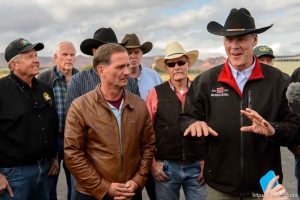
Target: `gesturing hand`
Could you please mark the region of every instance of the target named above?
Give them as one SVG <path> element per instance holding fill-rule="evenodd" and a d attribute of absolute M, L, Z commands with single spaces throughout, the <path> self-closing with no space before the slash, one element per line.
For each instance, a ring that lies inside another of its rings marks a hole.
<path fill-rule="evenodd" d="M 184 135 L 185 136 L 189 135 L 189 134 L 194 137 L 195 136 L 199 137 L 204 136 L 212 135 L 213 136 L 218 136 L 218 133 L 212 129 L 212 128 L 208 126 L 206 122 L 202 121 L 197 121 L 192 124 L 185 130 Z"/>
<path fill-rule="evenodd" d="M 252 121 L 252 125 L 250 126 L 244 126 L 239 129 L 243 132 L 251 132 L 262 135 L 267 136 L 271 136 L 275 134 L 275 129 L 261 116 L 255 111 L 249 108 L 244 109 L 246 110 L 241 110 L 241 113 Z"/>

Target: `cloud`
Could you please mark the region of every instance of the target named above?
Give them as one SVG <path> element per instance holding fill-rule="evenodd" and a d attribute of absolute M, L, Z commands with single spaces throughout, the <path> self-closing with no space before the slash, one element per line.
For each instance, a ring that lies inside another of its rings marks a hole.
<path fill-rule="evenodd" d="M 276 45 L 278 53 L 296 54 L 300 52 L 298 36 L 300 33 L 300 19 L 298 16 L 300 12 L 300 4 L 299 0 L 287 0 L 283 1 L 275 0 L 265 0 L 263 3 L 258 0 L 251 1 L 245 0 L 238 1 L 226 0 L 201 1 L 193 0 L 188 0 L 184 1 L 178 0 L 167 1 L 155 0 L 150 1 L 132 0 L 112 0 L 108 1 L 90 0 L 86 1 L 58 0 L 38 0 L 26 1 L 26 3 L 22 0 L 1 0 L 0 16 L 2 20 L 0 24 L 1 35 L 0 44 L 0 51 L 3 52 L 8 43 L 18 37 L 24 37 L 33 42 L 42 41 L 45 45 L 45 49 L 39 53 L 43 55 L 52 55 L 53 50 L 57 41 L 66 40 L 72 41 L 80 54 L 79 45 L 84 39 L 93 37 L 94 32 L 101 27 L 112 27 L 120 41 L 126 33 L 136 33 L 140 38 L 141 42 L 150 41 L 154 44 L 154 48 L 148 55 L 159 55 L 163 54 L 163 49 L 168 42 L 176 40 L 183 44 L 184 48 L 188 50 L 197 49 L 200 51 L 200 58 L 216 55 L 225 55 L 225 51 L 222 47 L 222 38 L 211 34 L 207 32 L 206 27 L 209 21 L 216 21 L 223 24 L 230 11 L 233 7 L 237 8 L 244 7 L 248 8 L 255 19 L 257 27 L 262 27 L 273 23 L 275 25 L 271 29 L 259 36 L 259 41 L 269 45 Z"/>

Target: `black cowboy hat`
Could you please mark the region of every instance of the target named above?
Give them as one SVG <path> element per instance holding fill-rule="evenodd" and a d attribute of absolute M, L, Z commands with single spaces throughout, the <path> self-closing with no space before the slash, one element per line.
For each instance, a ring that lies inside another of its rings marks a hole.
<path fill-rule="evenodd" d="M 110 28 L 101 28 L 96 31 L 93 38 L 87 39 L 82 42 L 80 46 L 81 51 L 85 54 L 93 56 L 92 48 L 93 50 L 93 48 L 97 49 L 100 46 L 107 43 L 116 43 L 117 45 L 118 41 L 117 38 L 113 30 L 109 27 Z M 119 43 L 122 45 L 123 45 L 123 43 Z"/>
<path fill-rule="evenodd" d="M 148 53 L 150 50 L 151 52 L 151 50 L 153 46 L 151 42 L 146 42 L 141 45 L 139 39 L 135 33 L 131 33 L 133 34 L 126 34 L 122 40 L 122 43 L 127 43 L 123 45 L 126 49 L 135 48 L 141 48 L 141 49 L 143 53 L 144 54 Z"/>
<path fill-rule="evenodd" d="M 258 34 L 264 32 L 270 28 L 271 28 L 273 24 L 269 26 L 257 29 L 256 30 L 255 23 L 254 18 L 253 18 L 248 10 L 244 8 L 240 8 L 239 10 L 233 8 L 227 18 L 224 26 L 214 21 L 211 21 L 207 26 L 207 31 L 211 33 L 216 35 L 225 36 L 239 36 L 248 34 L 252 33 L 256 33 Z"/>

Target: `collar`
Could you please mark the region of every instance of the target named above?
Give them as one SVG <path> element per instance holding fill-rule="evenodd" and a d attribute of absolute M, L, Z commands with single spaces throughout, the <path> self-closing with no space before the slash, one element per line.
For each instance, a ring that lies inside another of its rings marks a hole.
<path fill-rule="evenodd" d="M 130 109 L 134 109 L 134 103 L 131 98 L 131 96 L 129 96 L 129 92 L 127 90 L 123 89 L 123 98 L 122 107 L 121 109 L 125 108 L 127 105 Z M 110 108 L 107 101 L 106 101 L 102 92 L 100 88 L 101 87 L 101 83 L 99 83 L 96 88 L 97 96 L 96 102 L 97 101 L 103 105 L 105 107 Z"/>
<path fill-rule="evenodd" d="M 60 71 L 60 69 L 59 71 L 57 66 L 54 66 L 54 71 L 56 75 L 59 79 L 63 79 L 65 77 Z M 72 73 L 73 75 L 73 71 L 72 69 Z"/>
<path fill-rule="evenodd" d="M 247 79 L 249 78 L 255 66 L 255 62 L 256 64 L 255 59 L 253 63 L 253 64 L 249 67 L 242 71 L 239 71 L 234 68 L 230 62 L 229 61 L 229 66 L 231 70 L 231 72 L 234 78 L 237 79 L 238 74 L 242 73 L 243 74 L 247 77 Z"/>
<path fill-rule="evenodd" d="M 23 89 L 27 87 L 28 88 L 29 88 L 31 87 L 29 85 L 19 77 L 12 72 L 11 72 L 10 76 L 13 80 L 14 82 L 18 84 L 22 89 L 23 87 Z M 32 85 L 31 89 L 32 88 L 34 88 L 37 83 L 37 79 L 34 77 L 33 77 L 32 81 Z"/>
<path fill-rule="evenodd" d="M 54 68 L 53 67 L 56 76 L 61 79 L 61 78 L 66 77 L 61 73 L 60 69 L 59 71 L 57 65 L 55 65 Z M 75 68 L 73 68 L 72 71 L 72 75 L 77 74 L 75 73 L 80 72 Z"/>
<path fill-rule="evenodd" d="M 176 89 L 174 85 L 172 83 L 170 78 L 168 81 L 168 82 L 172 91 L 176 92 Z M 184 92 L 185 94 L 186 90 L 187 92 L 190 87 L 191 83 L 192 83 L 188 77 L 187 78 L 187 87 L 185 91 Z"/>
<path fill-rule="evenodd" d="M 232 74 L 229 62 L 229 60 L 227 59 L 220 73 L 217 81 L 225 83 L 232 87 L 239 95 L 241 98 L 242 96 L 242 94 Z M 248 81 L 251 80 L 260 79 L 264 78 L 264 76 L 262 72 L 261 65 L 257 58 L 255 56 L 254 67 L 248 79 Z"/>

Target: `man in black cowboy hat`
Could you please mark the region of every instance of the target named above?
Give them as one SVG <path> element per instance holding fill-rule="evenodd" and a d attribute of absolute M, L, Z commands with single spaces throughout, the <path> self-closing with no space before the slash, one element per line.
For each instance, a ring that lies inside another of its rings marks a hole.
<path fill-rule="evenodd" d="M 155 86 L 162 83 L 162 81 L 158 73 L 152 69 L 151 69 L 147 67 L 143 67 L 141 64 L 142 56 L 152 50 L 152 43 L 150 42 L 146 42 L 142 44 L 141 44 L 139 39 L 135 33 L 131 33 L 133 34 L 126 34 L 122 40 L 122 44 L 123 43 L 125 48 L 126 48 L 129 55 L 130 67 L 131 72 L 130 76 L 138 80 L 139 92 L 140 90 L 141 98 L 144 99 L 146 102 L 146 98 L 150 90 L 151 89 Z"/>
<path fill-rule="evenodd" d="M 68 88 L 67 107 L 69 107 L 73 100 L 82 95 L 94 89 L 101 81 L 94 67 L 91 68 L 91 69 L 84 71 L 75 74 Z M 117 37 L 114 32 L 111 28 L 100 28 L 94 33 L 94 37 L 85 40 L 81 43 L 80 48 L 83 53 L 87 55 L 93 56 L 94 52 L 102 45 L 108 43 L 118 43 Z M 140 95 L 139 89 L 136 80 L 130 77 L 128 79 L 128 84 L 126 87 L 127 90 L 137 95 Z"/>
<path fill-rule="evenodd" d="M 257 199 L 256 193 L 263 194 L 258 180 L 271 169 L 280 176 L 282 182 L 282 174 L 280 154 L 280 147 L 295 144 L 299 139 L 298 129 L 300 121 L 289 109 L 285 95 L 288 82 L 283 73 L 277 69 L 260 63 L 254 55 L 253 48 L 257 43 L 257 34 L 264 32 L 273 25 L 257 29 L 253 18 L 247 8 L 240 9 L 232 9 L 223 27 L 218 22 L 210 22 L 207 27 L 208 32 L 217 35 L 224 36 L 224 45 L 228 58 L 226 62 L 198 76 L 193 82 L 185 104 L 185 112 L 181 119 L 181 124 L 185 130 L 184 135 L 205 136 L 207 150 L 204 171 L 204 177 L 208 187 L 208 199 Z"/>

